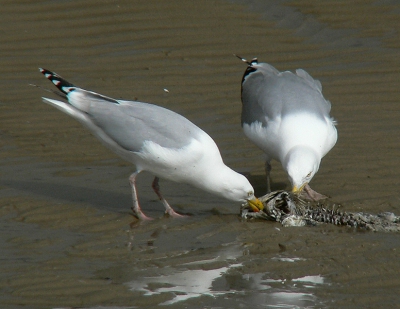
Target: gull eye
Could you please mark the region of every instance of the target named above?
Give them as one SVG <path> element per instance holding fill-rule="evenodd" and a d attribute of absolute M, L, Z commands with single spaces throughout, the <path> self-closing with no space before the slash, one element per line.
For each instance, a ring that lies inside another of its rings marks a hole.
<path fill-rule="evenodd" d="M 247 193 L 248 197 L 251 197 L 254 193 L 251 191 L 250 191 Z"/>
<path fill-rule="evenodd" d="M 311 177 L 312 172 L 309 172 L 306 177 L 308 178 Z"/>

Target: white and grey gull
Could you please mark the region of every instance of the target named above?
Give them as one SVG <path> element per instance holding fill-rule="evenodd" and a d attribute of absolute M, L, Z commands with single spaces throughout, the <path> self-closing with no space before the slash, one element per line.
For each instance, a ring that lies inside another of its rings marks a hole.
<path fill-rule="evenodd" d="M 100 94 L 77 87 L 53 72 L 40 68 L 40 72 L 54 84 L 67 97 L 67 102 L 46 98 L 42 100 L 78 120 L 85 126 L 106 146 L 118 155 L 136 166 L 136 170 L 129 178 L 132 191 L 133 205 L 132 210 L 139 219 L 151 219 L 143 213 L 139 204 L 136 186 L 136 176 L 143 171 L 148 171 L 155 176 L 152 186 L 155 192 L 164 205 L 167 213 L 175 217 L 180 216 L 171 207 L 162 195 L 159 186 L 159 177 L 181 183 L 185 183 L 235 202 L 248 203 L 256 211 L 262 209 L 263 205 L 254 195 L 254 190 L 246 177 L 236 172 L 224 164 L 217 146 L 210 136 L 186 118 L 170 110 L 156 105 L 134 101 L 117 100 Z"/>
<path fill-rule="evenodd" d="M 265 167 L 267 178 L 267 191 L 271 192 L 270 183 L 271 159 L 279 161 L 286 172 L 291 183 L 293 192 L 302 193 L 303 189 L 311 200 L 319 200 L 327 197 L 311 189 L 309 183 L 318 170 L 322 159 L 333 147 L 337 140 L 336 121 L 330 116 L 331 104 L 323 97 L 321 82 L 312 78 L 305 70 L 297 69 L 295 74 L 289 71 L 280 72 L 268 63 L 259 63 L 255 57 L 251 62 L 238 56 L 237 57 L 248 64 L 242 79 L 241 97 L 242 101 L 242 109 L 241 122 L 245 135 L 261 149 L 266 155 Z"/>

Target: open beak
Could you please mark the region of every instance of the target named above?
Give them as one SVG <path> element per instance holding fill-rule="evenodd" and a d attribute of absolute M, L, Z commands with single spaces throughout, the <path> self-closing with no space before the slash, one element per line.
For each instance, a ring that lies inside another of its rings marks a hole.
<path fill-rule="evenodd" d="M 252 209 L 255 212 L 259 212 L 259 211 L 264 209 L 264 205 L 263 204 L 258 198 L 253 198 L 255 199 L 248 200 L 248 204 Z"/>

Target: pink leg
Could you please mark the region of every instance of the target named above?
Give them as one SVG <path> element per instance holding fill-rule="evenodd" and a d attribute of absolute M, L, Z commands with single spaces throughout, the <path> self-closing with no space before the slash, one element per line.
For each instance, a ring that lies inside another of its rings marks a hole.
<path fill-rule="evenodd" d="M 152 182 L 152 187 L 154 191 L 157 195 L 163 204 L 165 208 L 165 213 L 169 214 L 172 217 L 179 218 L 186 217 L 183 215 L 181 215 L 175 212 L 172 208 L 164 198 L 161 194 L 160 189 L 159 182 L 159 178 L 157 177 L 155 177 L 153 183 Z"/>
<path fill-rule="evenodd" d="M 136 171 L 136 172 L 132 174 L 129 178 L 130 183 L 132 191 L 133 206 L 132 209 L 133 212 L 136 217 L 141 220 L 154 220 L 143 213 L 139 204 L 139 203 L 136 190 L 136 178 L 140 171 Z"/>
<path fill-rule="evenodd" d="M 307 184 L 306 186 L 305 184 L 304 190 L 310 199 L 314 201 L 318 201 L 320 200 L 327 199 L 328 197 L 319 193 L 315 191 Z"/>

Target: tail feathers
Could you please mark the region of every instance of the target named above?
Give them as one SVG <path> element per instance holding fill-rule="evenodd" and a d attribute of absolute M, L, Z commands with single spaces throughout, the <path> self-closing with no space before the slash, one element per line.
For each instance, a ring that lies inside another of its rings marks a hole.
<path fill-rule="evenodd" d="M 48 70 L 43 68 L 39 68 L 39 71 L 56 86 L 59 90 L 68 95 L 71 91 L 74 91 L 77 87 L 74 85 L 70 83 L 57 74 Z"/>

